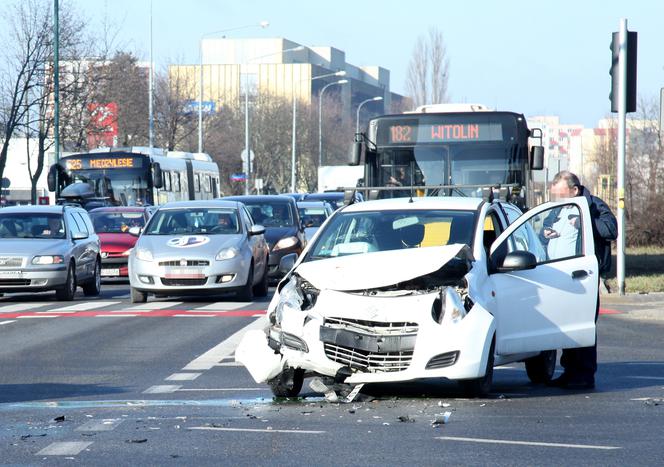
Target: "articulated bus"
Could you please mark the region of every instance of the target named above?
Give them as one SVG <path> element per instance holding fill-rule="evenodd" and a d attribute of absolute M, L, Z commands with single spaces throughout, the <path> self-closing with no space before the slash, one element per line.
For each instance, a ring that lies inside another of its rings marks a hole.
<path fill-rule="evenodd" d="M 56 198 L 59 202 L 68 201 L 80 203 L 88 209 L 101 206 L 118 206 L 157 205 L 172 201 L 203 199 L 213 199 L 220 196 L 219 171 L 217 164 L 206 154 L 135 147 L 131 148 L 106 148 L 96 149 L 86 153 L 73 154 L 62 157 L 57 164 L 51 166 L 48 176 L 49 190 L 55 192 Z"/>
<path fill-rule="evenodd" d="M 507 199 L 523 208 L 539 204 L 543 187 L 536 186 L 531 172 L 543 167 L 543 148 L 541 144 L 541 129 L 529 130 L 522 114 L 500 111 L 492 111 L 481 105 L 470 104 L 466 105 L 440 104 L 419 107 L 416 111 L 402 114 L 382 116 L 369 120 L 367 132 L 357 134 L 349 165 L 359 165 L 363 159 L 365 171 L 363 192 L 366 198 L 401 196 L 443 196 L 447 195 L 484 196 L 487 190 L 499 192 Z M 529 145 L 530 138 L 540 139 L 538 145 Z"/>

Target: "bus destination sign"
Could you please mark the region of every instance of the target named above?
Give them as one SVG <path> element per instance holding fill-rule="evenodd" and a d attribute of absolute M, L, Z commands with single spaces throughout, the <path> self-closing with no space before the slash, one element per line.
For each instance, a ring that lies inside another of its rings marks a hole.
<path fill-rule="evenodd" d="M 66 170 L 106 169 L 138 168 L 142 167 L 143 160 L 141 158 L 131 157 L 106 157 L 104 158 L 70 158 L 64 160 Z"/>
<path fill-rule="evenodd" d="M 381 140 L 387 140 L 387 144 L 403 144 L 436 143 L 453 142 L 457 143 L 468 142 L 502 141 L 503 137 L 502 126 L 500 123 L 470 123 L 448 124 L 422 124 L 401 122 L 398 124 L 392 124 L 388 126 L 387 138 L 378 138 Z"/>

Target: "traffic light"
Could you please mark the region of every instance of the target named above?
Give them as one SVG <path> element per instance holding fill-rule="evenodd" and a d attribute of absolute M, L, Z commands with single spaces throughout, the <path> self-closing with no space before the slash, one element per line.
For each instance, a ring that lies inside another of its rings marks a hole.
<path fill-rule="evenodd" d="M 626 80 L 626 112 L 636 112 L 637 90 L 637 32 L 627 31 L 626 61 L 627 65 Z M 612 57 L 612 64 L 610 69 L 611 81 L 611 92 L 609 96 L 611 103 L 611 112 L 618 112 L 618 102 L 620 82 L 619 69 L 619 51 L 620 47 L 619 36 L 619 32 L 612 32 L 612 39 L 611 47 Z"/>

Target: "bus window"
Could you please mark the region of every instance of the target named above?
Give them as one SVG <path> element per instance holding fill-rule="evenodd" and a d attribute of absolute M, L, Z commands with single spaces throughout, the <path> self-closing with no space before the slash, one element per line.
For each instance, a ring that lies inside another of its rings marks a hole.
<path fill-rule="evenodd" d="M 165 171 L 163 172 L 164 182 L 164 191 L 171 191 L 171 175 L 170 171 Z"/>
<path fill-rule="evenodd" d="M 199 174 L 195 174 L 194 179 L 194 191 L 196 192 L 200 192 L 200 178 Z"/>

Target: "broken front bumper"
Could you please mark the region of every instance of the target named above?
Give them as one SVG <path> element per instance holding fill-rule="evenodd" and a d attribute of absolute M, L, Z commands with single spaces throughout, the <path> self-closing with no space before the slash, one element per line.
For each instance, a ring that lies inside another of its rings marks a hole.
<path fill-rule="evenodd" d="M 241 344 L 236 353 L 236 359 L 245 365 L 257 382 L 266 381 L 278 374 L 286 367 L 301 368 L 307 372 L 328 376 L 348 375 L 344 381 L 350 384 L 405 381 L 426 378 L 470 379 L 483 376 L 491 342 L 495 328 L 493 317 L 477 303 L 463 318 L 454 320 L 446 313 L 442 317 L 434 311 L 441 296 L 438 292 L 433 293 L 396 296 L 370 296 L 322 290 L 314 306 L 308 310 L 283 309 L 279 322 L 267 329 L 267 334 L 260 332 Z"/>

